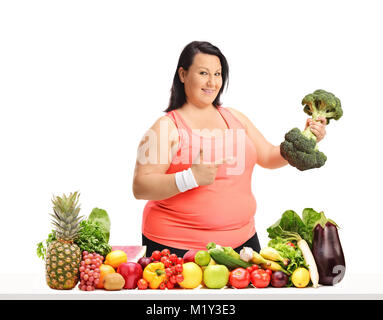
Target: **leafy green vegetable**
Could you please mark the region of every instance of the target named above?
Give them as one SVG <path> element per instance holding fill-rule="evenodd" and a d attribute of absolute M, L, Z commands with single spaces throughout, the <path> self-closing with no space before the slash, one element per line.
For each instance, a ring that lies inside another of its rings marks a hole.
<path fill-rule="evenodd" d="M 105 233 L 104 229 L 99 221 L 95 221 L 83 220 L 80 224 L 80 230 L 79 235 L 75 242 L 78 245 L 82 251 L 95 252 L 105 257 L 111 250 L 111 246 L 108 243 Z"/>
<path fill-rule="evenodd" d="M 307 231 L 311 232 L 311 238 L 313 235 L 313 230 L 316 223 L 321 217 L 321 213 L 316 212 L 314 209 L 310 208 L 305 208 L 302 213 L 302 219 L 304 224 L 305 224 Z"/>
<path fill-rule="evenodd" d="M 320 218 L 322 215 L 311 208 L 305 208 L 302 213 L 303 221 L 301 218 L 296 212 L 292 210 L 288 210 L 283 213 L 281 218 L 275 223 L 267 229 L 268 235 L 269 233 L 269 238 L 274 239 L 278 237 L 287 240 L 295 240 L 300 237 L 306 241 L 310 247 L 312 247 L 313 233 L 313 228 L 315 224 Z"/>
<path fill-rule="evenodd" d="M 96 208 L 94 208 L 90 214 L 88 218 L 88 221 L 93 222 L 99 222 L 101 226 L 104 230 L 105 238 L 106 236 L 106 242 L 108 242 L 110 237 L 110 227 L 111 223 L 108 215 L 106 211 L 102 209 Z"/>
<path fill-rule="evenodd" d="M 290 262 L 286 268 L 286 272 L 287 271 L 291 274 L 299 267 L 303 267 L 307 268 L 308 267 L 305 263 L 305 261 L 302 253 L 300 249 L 296 245 L 296 241 L 292 241 L 292 242 L 295 246 L 295 247 L 286 244 L 286 240 L 283 239 L 279 237 L 276 237 L 276 238 L 269 241 L 268 246 L 269 246 L 277 250 L 282 257 L 290 260 Z"/>
<path fill-rule="evenodd" d="M 44 241 L 38 243 L 37 246 L 37 256 L 40 258 L 45 259 L 46 251 L 49 245 L 49 243 L 57 239 L 56 238 L 55 232 L 53 229 L 52 232 L 48 234 L 48 238 Z"/>

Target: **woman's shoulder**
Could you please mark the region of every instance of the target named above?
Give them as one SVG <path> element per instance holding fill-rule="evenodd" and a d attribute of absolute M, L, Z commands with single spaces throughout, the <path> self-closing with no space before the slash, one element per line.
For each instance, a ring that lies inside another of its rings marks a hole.
<path fill-rule="evenodd" d="M 177 128 L 173 120 L 166 114 L 157 118 L 154 122 L 152 126 L 152 129 L 157 128 L 161 128 L 161 126 L 167 126 L 168 128 L 175 129 Z"/>
<path fill-rule="evenodd" d="M 166 115 L 162 115 L 156 119 L 150 129 L 151 130 L 155 132 L 158 136 L 158 137 L 162 139 L 166 137 L 173 143 L 178 142 L 179 140 L 179 136 L 176 124 L 174 122 L 170 117 Z"/>
<path fill-rule="evenodd" d="M 250 121 L 243 113 L 236 109 L 229 107 L 225 107 L 223 108 L 231 112 L 241 123 L 247 130 L 249 122 Z"/>

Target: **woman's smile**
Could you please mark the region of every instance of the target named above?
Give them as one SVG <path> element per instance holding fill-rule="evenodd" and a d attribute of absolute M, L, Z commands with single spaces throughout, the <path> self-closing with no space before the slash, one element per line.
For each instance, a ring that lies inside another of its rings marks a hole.
<path fill-rule="evenodd" d="M 212 95 L 215 93 L 215 90 L 211 89 L 202 89 L 202 90 L 205 94 Z"/>

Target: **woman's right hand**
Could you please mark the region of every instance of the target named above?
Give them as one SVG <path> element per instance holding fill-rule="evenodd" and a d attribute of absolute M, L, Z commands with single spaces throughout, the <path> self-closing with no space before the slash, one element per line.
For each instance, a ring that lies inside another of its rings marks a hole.
<path fill-rule="evenodd" d="M 198 185 L 200 186 L 213 184 L 214 183 L 219 166 L 223 164 L 228 162 L 229 159 L 223 159 L 219 161 L 212 162 L 203 162 L 203 152 L 201 149 L 199 153 L 191 165 L 191 169 L 193 173 L 195 179 Z M 229 160 L 232 161 L 232 159 Z"/>

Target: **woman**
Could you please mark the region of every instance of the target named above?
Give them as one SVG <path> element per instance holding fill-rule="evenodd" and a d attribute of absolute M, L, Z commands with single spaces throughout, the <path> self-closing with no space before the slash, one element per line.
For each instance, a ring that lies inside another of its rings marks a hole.
<path fill-rule="evenodd" d="M 256 163 L 265 168 L 275 169 L 286 165 L 287 161 L 280 154 L 280 147 L 269 143 L 246 116 L 237 110 L 221 106 L 220 97 L 228 81 L 228 65 L 225 57 L 218 48 L 207 42 L 194 41 L 186 46 L 180 56 L 173 82 L 170 100 L 166 115 L 159 118 L 150 129 L 140 143 L 134 176 L 133 187 L 134 196 L 138 199 L 149 200 L 144 209 L 142 225 L 142 243 L 147 246 L 148 253 L 166 248 L 181 257 L 188 249 L 205 249 L 207 243 L 212 241 L 223 246 L 232 246 L 237 252 L 244 246 L 249 246 L 259 252 L 260 247 L 254 223 L 254 216 L 256 209 L 256 202 L 251 190 L 251 177 L 253 168 Z M 325 136 L 325 119 L 315 123 L 308 119 L 306 123 L 319 141 Z"/>

